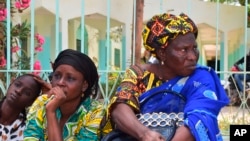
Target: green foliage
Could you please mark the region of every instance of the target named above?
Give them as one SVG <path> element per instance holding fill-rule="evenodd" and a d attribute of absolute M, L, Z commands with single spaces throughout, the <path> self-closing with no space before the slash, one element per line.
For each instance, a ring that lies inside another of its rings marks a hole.
<path fill-rule="evenodd" d="M 10 44 L 11 50 L 13 52 L 10 53 L 11 69 L 15 69 L 28 70 L 31 68 L 30 61 L 31 58 L 29 54 L 27 54 L 27 46 L 23 46 L 22 45 L 22 43 L 27 41 L 27 40 L 30 36 L 30 26 L 26 20 L 22 22 L 15 25 L 13 24 L 12 19 L 15 13 L 19 13 L 26 9 L 27 7 L 22 9 L 18 9 L 14 6 L 15 0 L 10 0 L 11 6 L 10 13 L 11 17 L 10 26 L 11 27 L 10 32 L 10 40 L 11 40 Z M 6 17 L 1 19 L 0 24 L 0 58 L 1 58 L 0 62 L 4 62 L 2 61 L 7 58 L 8 53 L 6 53 L 7 51 L 7 24 Z M 7 0 L 0 0 L 0 9 L 3 10 L 7 8 L 6 5 Z M 0 79 L 2 82 L 6 82 L 7 77 L 5 72 L 1 72 L 0 75 Z M 14 77 L 18 74 L 16 73 L 10 73 L 9 77 Z M 20 48 L 22 46 L 22 49 L 14 51 L 11 49 L 16 48 Z M 6 70 L 6 66 L 2 65 L 0 69 Z M 32 54 L 35 56 L 37 53 Z M 0 92 L 1 96 L 2 92 Z"/>
<path fill-rule="evenodd" d="M 19 37 L 21 40 L 26 39 L 27 39 L 28 36 L 29 38 L 30 33 L 31 29 L 30 31 L 30 26 L 27 22 L 27 20 L 26 20 L 20 24 L 18 24 L 13 27 L 12 26 L 11 32 L 11 36 L 14 37 Z"/>
<path fill-rule="evenodd" d="M 103 90 L 105 94 L 106 92 L 106 86 L 108 85 L 108 94 L 111 99 L 115 93 L 117 88 L 120 84 L 122 80 L 122 74 L 119 72 L 110 72 L 112 73 L 108 73 L 108 84 L 105 83 L 106 82 L 101 83 L 101 87 Z"/>
<path fill-rule="evenodd" d="M 238 0 L 241 5 L 244 6 L 245 6 L 245 0 Z M 249 4 L 250 0 L 248 0 L 248 6 Z"/>
<path fill-rule="evenodd" d="M 250 27 L 250 0 L 248 0 L 248 27 Z M 245 2 L 247 1 L 244 0 L 239 0 L 239 3 L 243 6 L 245 6 Z"/>
<path fill-rule="evenodd" d="M 227 0 L 219 0 L 220 3 L 223 3 Z M 212 2 L 217 2 L 217 0 L 209 0 Z"/>
<path fill-rule="evenodd" d="M 29 70 L 30 68 L 30 60 L 31 58 L 27 55 L 25 51 L 21 50 L 21 54 L 24 54 L 19 56 L 17 52 L 16 54 L 18 58 L 19 59 L 15 62 L 14 63 L 12 67 L 17 68 L 17 67 L 22 69 L 23 70 Z M 35 53 L 34 56 L 36 55 Z"/>

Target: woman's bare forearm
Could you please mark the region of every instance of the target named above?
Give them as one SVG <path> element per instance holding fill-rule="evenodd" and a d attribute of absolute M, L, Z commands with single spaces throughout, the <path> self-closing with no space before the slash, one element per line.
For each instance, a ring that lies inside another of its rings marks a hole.
<path fill-rule="evenodd" d="M 47 112 L 46 114 L 47 122 L 48 138 L 49 141 L 63 141 L 62 134 L 60 129 L 59 124 L 56 117 L 56 113 L 54 112 Z"/>
<path fill-rule="evenodd" d="M 139 122 L 133 111 L 128 105 L 121 103 L 115 106 L 111 114 L 113 120 L 116 124 L 117 128 L 130 135 L 138 139 L 140 139 L 146 131 L 150 130 Z"/>

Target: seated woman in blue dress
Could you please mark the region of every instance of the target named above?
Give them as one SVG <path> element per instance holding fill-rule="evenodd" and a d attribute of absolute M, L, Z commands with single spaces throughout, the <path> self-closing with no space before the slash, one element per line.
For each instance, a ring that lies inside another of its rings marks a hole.
<path fill-rule="evenodd" d="M 198 30 L 196 25 L 188 16 L 183 13 L 179 15 L 165 14 L 155 15 L 147 22 L 142 34 L 144 47 L 159 60 L 159 63 L 153 64 L 136 64 L 127 69 L 125 73 L 124 78 L 119 87 L 108 108 L 109 113 L 106 118 L 108 122 L 112 125 L 113 129 L 117 129 L 133 137 L 137 140 L 144 141 L 161 141 L 170 140 L 160 133 L 150 129 L 138 120 L 137 114 L 167 113 L 167 114 L 179 112 L 183 112 L 183 124 L 176 129 L 175 133 L 171 139 L 173 141 L 221 141 L 222 137 L 219 130 L 217 117 L 222 107 L 229 103 L 228 98 L 223 88 L 217 75 L 213 69 L 205 66 L 201 66 L 197 64 L 199 56 L 199 52 L 196 40 L 198 34 Z M 181 100 L 165 91 L 173 91 L 178 94 Z M 153 94 L 154 96 L 148 100 Z M 147 102 L 145 103 L 146 98 Z"/>

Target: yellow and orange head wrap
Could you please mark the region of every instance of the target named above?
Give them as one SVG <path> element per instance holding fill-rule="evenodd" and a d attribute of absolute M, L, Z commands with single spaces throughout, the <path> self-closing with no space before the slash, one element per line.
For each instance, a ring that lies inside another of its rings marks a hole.
<path fill-rule="evenodd" d="M 154 55 L 155 55 L 155 49 L 158 48 L 165 48 L 170 40 L 171 40 L 175 39 L 178 35 L 182 34 L 183 35 L 190 32 L 194 33 L 195 37 L 196 38 L 198 34 L 198 29 L 194 22 L 189 18 L 186 14 L 182 13 L 178 16 L 171 14 L 163 13 L 165 14 L 156 15 L 154 16 L 147 22 L 145 27 L 142 33 L 144 47 Z"/>

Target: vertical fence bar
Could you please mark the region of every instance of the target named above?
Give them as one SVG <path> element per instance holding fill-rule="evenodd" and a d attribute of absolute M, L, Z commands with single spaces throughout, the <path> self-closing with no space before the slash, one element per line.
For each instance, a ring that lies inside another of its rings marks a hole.
<path fill-rule="evenodd" d="M 244 41 L 245 53 L 247 53 L 248 53 L 247 46 L 247 40 L 248 34 L 247 36 L 248 31 L 247 33 L 248 23 L 248 0 L 245 0 L 245 18 L 244 22 L 245 20 L 244 28 L 244 32 L 245 30 L 244 35 Z M 243 81 L 245 84 L 246 80 L 246 76 L 247 72 L 246 71 L 246 67 L 244 67 L 244 75 L 245 73 Z M 245 112 L 241 113 L 243 114 L 243 124 L 245 124 L 246 116 Z M 247 108 L 247 103 L 244 103 L 243 105 L 242 103 L 240 107 L 244 107 L 242 108 L 245 109 Z M 244 61 L 246 63 L 247 63 L 247 59 L 246 54 L 245 54 Z M 243 85 L 243 91 L 244 93 L 246 89 L 246 85 Z M 243 99 L 246 100 L 247 98 L 245 94 L 243 94 Z"/>
<path fill-rule="evenodd" d="M 134 0 L 134 2 L 133 7 L 134 5 L 133 10 L 133 25 L 132 23 L 133 27 L 132 29 L 133 29 L 132 33 L 133 31 L 133 40 L 132 47 L 133 51 L 131 52 L 133 52 L 132 56 L 133 60 L 132 58 L 133 61 L 132 64 L 135 64 L 135 38 L 136 40 L 135 36 L 136 32 L 135 34 L 135 29 L 136 25 L 135 27 L 136 23 L 136 10 L 137 0 Z"/>
<path fill-rule="evenodd" d="M 188 10 L 187 14 L 190 15 L 191 15 L 191 0 L 188 0 L 188 8 L 187 12 Z"/>
<path fill-rule="evenodd" d="M 56 9 L 55 7 L 56 11 L 56 16 L 55 19 L 56 17 L 55 21 L 56 21 L 55 27 L 56 25 L 55 30 L 55 41 L 56 39 L 55 44 L 56 47 L 55 54 L 56 57 L 59 52 L 59 21 L 60 23 L 59 18 L 59 3 L 60 5 L 59 0 L 56 0 L 56 5 L 55 3 Z"/>
<path fill-rule="evenodd" d="M 35 4 L 34 6 L 35 0 L 31 0 L 31 29 L 30 40 L 31 38 L 30 45 L 31 49 L 30 50 L 30 70 L 33 71 L 34 57 L 34 31 L 35 27 L 34 29 L 35 21 Z"/>
<path fill-rule="evenodd" d="M 245 18 L 244 22 L 245 20 L 244 28 L 244 32 L 245 30 L 244 35 L 244 40 L 245 52 L 248 52 L 247 47 L 247 39 L 248 35 L 247 37 L 248 22 L 248 0 L 245 0 Z M 246 56 L 244 59 L 244 62 L 246 62 Z M 246 67 L 244 67 L 244 70 L 246 70 Z M 244 83 L 245 81 L 245 76 L 244 78 Z"/>
<path fill-rule="evenodd" d="M 110 66 L 110 0 L 108 0 L 107 7 L 107 27 L 105 28 L 107 28 L 106 32 L 107 38 L 106 44 L 107 48 L 107 72 L 109 70 Z"/>
<path fill-rule="evenodd" d="M 160 0 L 160 13 L 164 13 L 163 8 L 163 0 Z"/>
<path fill-rule="evenodd" d="M 7 28 L 7 32 L 6 30 L 7 38 L 7 64 L 6 79 L 6 85 L 7 87 L 10 83 L 10 79 L 9 81 L 10 76 L 9 75 L 9 71 L 7 70 L 10 70 L 10 66 L 11 64 L 10 59 L 11 61 L 10 57 L 11 59 L 11 51 L 10 47 L 11 43 L 10 45 L 11 41 L 10 33 L 11 27 L 10 28 L 11 22 L 11 20 L 10 22 L 11 18 L 11 14 L 10 16 L 11 12 L 10 14 L 11 6 L 11 0 L 7 0 L 7 6 L 6 4 L 7 8 L 7 26 L 6 24 Z"/>
<path fill-rule="evenodd" d="M 218 61 L 218 39 L 219 29 L 218 31 L 219 27 L 219 16 L 220 14 L 219 9 L 220 11 L 219 3 L 220 5 L 219 0 L 217 0 L 216 7 L 216 48 L 215 63 L 215 70 L 217 71 L 218 70 L 217 65 L 218 67 L 217 63 L 218 65 L 217 59 Z"/>
<path fill-rule="evenodd" d="M 110 69 L 110 7 L 111 3 L 110 0 L 107 0 L 107 22 L 106 33 L 107 37 L 106 42 L 107 51 L 106 49 L 107 56 L 107 60 L 106 65 L 107 63 L 106 70 L 106 89 L 105 94 L 106 92 L 105 101 L 106 105 L 109 101 L 108 91 L 109 87 L 108 88 L 109 84 L 108 85 L 109 81 L 108 73 Z"/>
<path fill-rule="evenodd" d="M 84 37 L 85 30 L 84 25 L 85 27 L 85 15 L 84 17 L 85 13 L 85 0 L 82 0 L 81 3 L 81 52 L 85 53 L 85 35 Z"/>

